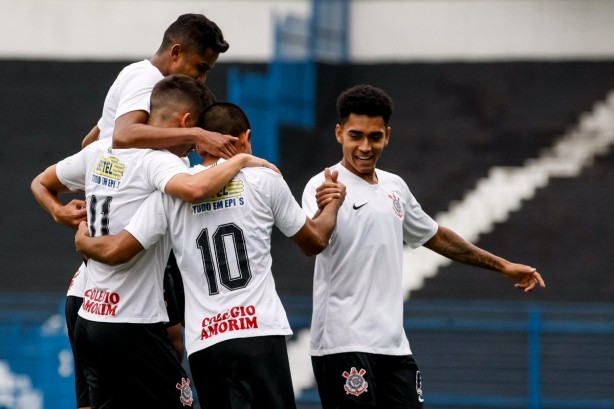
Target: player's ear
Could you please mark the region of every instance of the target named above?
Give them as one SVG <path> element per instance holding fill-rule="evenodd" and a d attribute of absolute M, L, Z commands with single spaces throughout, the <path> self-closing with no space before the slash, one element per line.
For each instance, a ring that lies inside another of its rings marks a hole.
<path fill-rule="evenodd" d="M 251 129 L 248 129 L 243 133 L 239 136 L 237 150 L 244 153 L 248 153 L 250 154 L 252 153 L 251 144 Z"/>
<path fill-rule="evenodd" d="M 170 49 L 170 54 L 171 58 L 173 61 L 177 61 L 182 53 L 183 52 L 181 44 L 174 44 Z"/>
<path fill-rule="evenodd" d="M 343 140 L 343 128 L 340 124 L 336 124 L 335 131 L 336 141 L 337 139 L 338 143 L 342 144 Z"/>
<path fill-rule="evenodd" d="M 185 128 L 192 127 L 191 122 L 192 116 L 190 112 L 185 112 L 181 117 L 180 122 L 180 126 L 181 128 Z"/>
<path fill-rule="evenodd" d="M 386 129 L 385 141 L 385 145 L 383 146 L 387 146 L 389 142 L 391 134 L 391 129 L 392 128 L 388 127 Z"/>

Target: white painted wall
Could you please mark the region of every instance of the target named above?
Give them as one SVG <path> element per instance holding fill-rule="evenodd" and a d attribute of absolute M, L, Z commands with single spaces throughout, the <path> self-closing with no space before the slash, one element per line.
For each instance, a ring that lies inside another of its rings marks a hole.
<path fill-rule="evenodd" d="M 355 61 L 494 60 L 509 59 L 610 59 L 614 57 L 614 0 L 351 0 L 350 57 Z M 219 24 L 232 47 L 222 61 L 267 61 L 272 55 L 273 16 L 290 12 L 307 16 L 311 7 L 308 0 L 0 0 L 0 58 L 91 59 L 134 59 L 152 56 L 159 44 L 164 30 L 179 14 L 190 12 L 204 13 Z"/>

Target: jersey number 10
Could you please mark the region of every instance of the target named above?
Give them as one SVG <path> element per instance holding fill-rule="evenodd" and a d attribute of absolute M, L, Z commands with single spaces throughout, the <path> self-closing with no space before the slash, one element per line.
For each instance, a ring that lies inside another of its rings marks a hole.
<path fill-rule="evenodd" d="M 218 282 L 216 278 L 216 268 L 213 263 L 217 260 L 217 270 L 219 273 L 219 280 L 224 287 L 231 291 L 243 288 L 248 284 L 251 278 L 251 274 L 248 257 L 245 245 L 245 241 L 242 229 L 233 223 L 230 223 L 219 226 L 211 238 L 216 257 L 214 261 L 208 233 L 208 229 L 203 229 L 197 238 L 196 243 L 201 252 L 203 265 L 209 288 L 209 295 L 214 295 L 219 293 Z M 239 275 L 231 276 L 231 270 L 229 264 L 229 257 L 234 256 Z M 226 245 L 232 243 L 232 247 Z"/>

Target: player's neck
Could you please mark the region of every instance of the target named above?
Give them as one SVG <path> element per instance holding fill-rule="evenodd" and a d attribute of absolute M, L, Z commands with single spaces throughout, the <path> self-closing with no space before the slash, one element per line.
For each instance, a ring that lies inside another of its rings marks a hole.
<path fill-rule="evenodd" d="M 207 154 L 203 160 L 202 165 L 205 166 L 209 166 L 215 164 L 219 161 L 220 158 L 219 157 L 208 154 Z"/>

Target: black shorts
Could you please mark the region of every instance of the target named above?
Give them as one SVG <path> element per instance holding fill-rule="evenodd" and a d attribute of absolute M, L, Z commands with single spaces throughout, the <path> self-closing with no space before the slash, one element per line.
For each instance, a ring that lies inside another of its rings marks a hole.
<path fill-rule="evenodd" d="M 68 336 L 73 353 L 75 380 L 76 399 L 78 408 L 86 407 L 90 406 L 89 390 L 82 366 L 75 352 L 74 339 L 74 333 L 79 310 L 83 301 L 83 297 L 71 296 L 67 296 L 65 307 L 65 316 L 67 327 Z"/>
<path fill-rule="evenodd" d="M 285 336 L 261 336 L 226 340 L 190 355 L 189 362 L 200 403 L 203 408 L 224 409 L 228 408 L 237 409 L 249 408 L 254 409 L 291 409 L 296 408 L 287 352 Z"/>
<path fill-rule="evenodd" d="M 167 327 L 171 327 L 183 322 L 183 305 L 180 311 L 177 297 L 175 281 L 167 265 L 164 273 L 163 282 L 163 295 L 167 313 L 170 320 L 166 324 Z M 182 283 L 180 283 L 182 287 Z"/>
<path fill-rule="evenodd" d="M 78 317 L 75 331 L 75 345 L 89 385 L 92 407 L 103 409 L 124 409 L 131 408 L 166 409 L 191 407 L 193 399 L 189 378 L 178 360 L 168 337 L 164 324 L 106 323 L 91 321 Z"/>
<path fill-rule="evenodd" d="M 422 383 L 419 368 L 411 355 L 403 356 L 395 356 L 353 352 L 312 357 L 312 364 L 323 409 L 367 408 L 374 409 L 423 409 Z"/>

